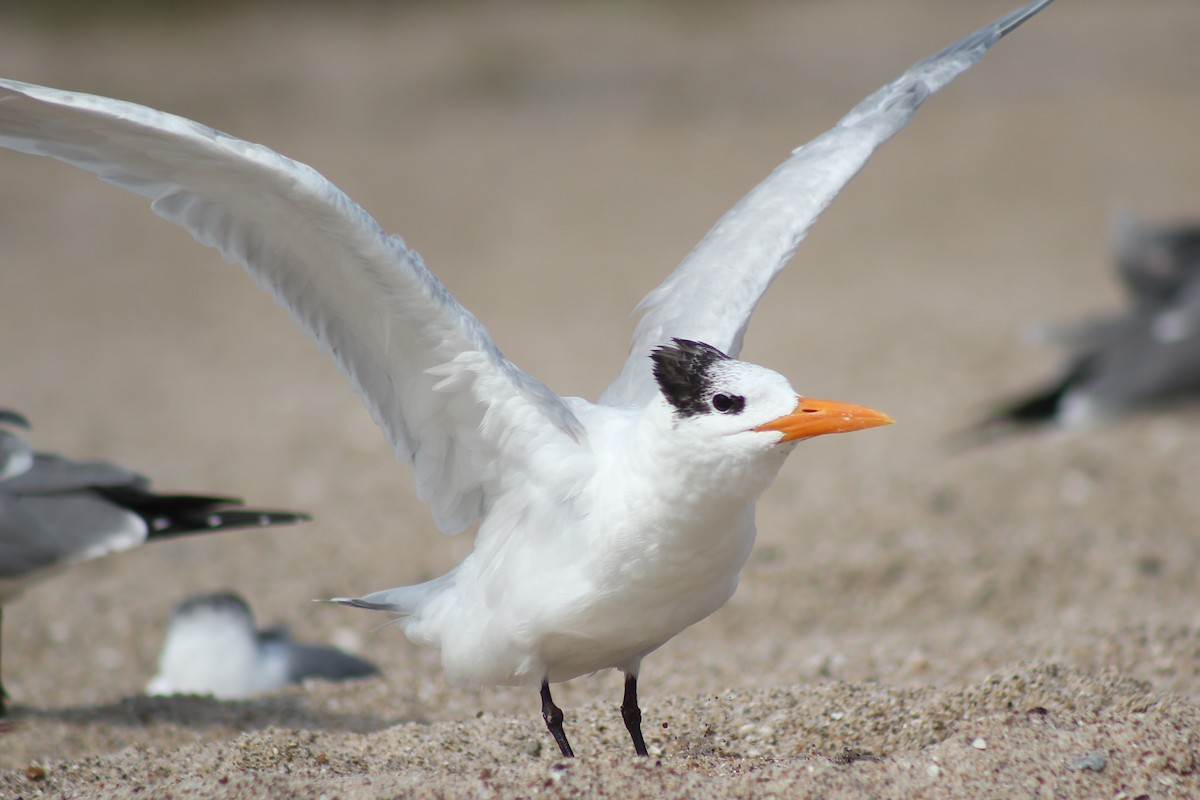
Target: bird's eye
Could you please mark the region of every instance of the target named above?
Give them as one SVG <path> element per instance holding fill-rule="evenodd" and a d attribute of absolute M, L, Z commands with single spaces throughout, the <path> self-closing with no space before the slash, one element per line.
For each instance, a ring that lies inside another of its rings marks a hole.
<path fill-rule="evenodd" d="M 744 407 L 745 401 L 743 397 L 723 394 L 715 394 L 712 398 L 711 403 L 712 407 L 717 411 L 724 414 L 735 414 L 741 412 Z"/>

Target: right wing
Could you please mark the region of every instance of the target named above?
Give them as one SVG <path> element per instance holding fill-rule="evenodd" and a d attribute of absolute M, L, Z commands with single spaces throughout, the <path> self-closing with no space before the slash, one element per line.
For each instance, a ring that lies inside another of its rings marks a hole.
<path fill-rule="evenodd" d="M 503 474 L 517 475 L 528 465 L 527 452 L 559 447 L 574 451 L 584 436 L 582 425 L 561 398 L 503 357 L 481 324 L 452 297 L 400 238 L 385 234 L 375 220 L 315 170 L 270 150 L 177 116 L 125 102 L 0 79 L 0 146 L 57 159 L 92 172 L 107 181 L 151 199 L 154 212 L 186 228 L 201 243 L 218 249 L 227 260 L 243 265 L 346 375 L 390 440 L 398 459 L 411 461 L 419 496 L 431 504 L 436 524 L 449 533 L 464 529 L 483 513 Z"/>

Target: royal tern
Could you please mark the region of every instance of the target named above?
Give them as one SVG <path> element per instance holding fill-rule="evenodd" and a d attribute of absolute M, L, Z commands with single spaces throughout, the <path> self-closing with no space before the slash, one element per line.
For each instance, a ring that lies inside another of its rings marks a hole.
<path fill-rule="evenodd" d="M 457 302 L 399 237 L 387 235 L 367 213 L 310 167 L 189 120 L 121 101 L 5 81 L 0 83 L 0 145 L 69 162 L 152 200 L 153 210 L 248 270 L 339 365 L 387 435 L 399 460 L 411 462 L 416 488 L 441 529 L 454 534 L 479 521 L 474 550 L 458 566 L 435 580 L 335 602 L 393 613 L 410 640 L 440 649 L 445 674 L 453 683 L 539 685 L 544 719 L 563 755 L 573 755 L 549 684 L 604 669 L 617 668 L 626 676 L 621 712 L 638 754 L 644 754 L 636 680 L 644 657 L 684 629 L 715 611 L 732 595 L 754 539 L 754 505 L 798 440 L 886 424 L 890 418 L 866 408 L 803 398 L 778 373 L 737 359 L 750 314 L 815 220 L 878 146 L 903 127 L 923 101 L 977 61 L 990 46 L 1052 2 L 1036 0 L 920 63 L 857 105 L 832 129 L 798 150 L 724 216 L 669 277 L 643 300 L 628 360 L 598 402 L 560 397 L 505 358 L 478 321 Z"/>
<path fill-rule="evenodd" d="M 1200 395 L 1200 226 L 1184 225 L 1145 229 L 1124 218 L 1118 221 L 1114 243 L 1116 270 L 1127 296 L 1128 307 L 1119 315 L 1092 320 L 1052 333 L 1051 339 L 1073 351 L 1058 377 L 1044 386 L 1010 402 L 966 434 L 967 438 L 985 440 L 1010 432 L 1051 424 L 1070 429 L 1089 427 L 1122 414 Z"/>
<path fill-rule="evenodd" d="M 243 509 L 238 499 L 184 495 L 160 495 L 149 490 L 149 481 L 128 468 L 102 461 L 77 462 L 55 455 L 35 452 L 23 438 L 11 430 L 0 429 L 0 608 L 30 584 L 72 565 L 136 547 L 144 543 L 186 534 L 297 523 L 309 519 L 305 514 Z M 0 410 L 0 423 L 28 429 L 26 418 L 10 410 Z M 0 714 L 4 713 L 4 690 L 0 683 Z"/>
<path fill-rule="evenodd" d="M 159 671 L 145 689 L 151 695 L 192 694 L 211 695 L 219 699 L 241 699 L 314 678 L 337 681 L 369 676 L 379 672 L 375 666 L 333 647 L 303 644 L 293 641 L 284 627 L 256 630 L 253 614 L 245 600 L 236 594 L 221 592 L 193 596 L 181 602 L 171 614 L 159 660 Z"/>

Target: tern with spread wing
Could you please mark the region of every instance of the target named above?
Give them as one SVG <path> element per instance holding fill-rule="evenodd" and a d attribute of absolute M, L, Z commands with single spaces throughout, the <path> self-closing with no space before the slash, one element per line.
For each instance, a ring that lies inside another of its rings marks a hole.
<path fill-rule="evenodd" d="M 26 587 L 70 566 L 139 546 L 148 541 L 157 541 L 188 534 L 296 523 L 309 519 L 305 514 L 245 509 L 238 499 L 188 495 L 164 495 L 151 492 L 149 480 L 125 467 L 104 461 L 74 461 L 57 455 L 35 452 L 25 439 L 10 428 L 29 428 L 27 420 L 16 412 L 0 409 L 0 422 L 11 429 L 0 429 L 0 608 Z M 4 713 L 4 691 L 0 684 L 0 714 Z"/>
<path fill-rule="evenodd" d="M 336 602 L 393 613 L 410 640 L 439 649 L 445 673 L 454 683 L 540 686 L 543 716 L 563 755 L 573 755 L 549 684 L 612 667 L 626 676 L 622 715 L 638 754 L 645 754 L 636 682 L 644 658 L 684 629 L 719 609 L 731 597 L 755 537 L 754 506 L 796 444 L 805 438 L 887 424 L 891 419 L 867 408 L 803 397 L 778 373 L 737 359 L 750 314 L 818 216 L 879 145 L 903 127 L 926 98 L 978 61 L 989 47 L 1052 1 L 1036 0 L 915 66 L 853 108 L 834 128 L 798 150 L 722 218 L 665 282 L 644 299 L 631 349 L 620 375 L 596 403 L 557 395 L 506 359 L 477 320 L 458 303 L 400 238 L 388 235 L 355 203 L 310 167 L 186 119 L 120 101 L 12 82 L 0 82 L 0 145 L 65 161 L 151 199 L 153 210 L 248 269 L 345 373 L 393 444 L 398 459 L 411 463 L 417 488 L 441 529 L 454 534 L 479 521 L 474 551 L 450 572 L 429 582 Z"/>

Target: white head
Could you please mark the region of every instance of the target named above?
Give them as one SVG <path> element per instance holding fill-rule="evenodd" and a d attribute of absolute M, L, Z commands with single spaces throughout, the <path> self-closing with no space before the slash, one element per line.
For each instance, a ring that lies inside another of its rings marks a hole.
<path fill-rule="evenodd" d="M 785 456 L 791 447 L 781 447 L 813 436 L 852 431 L 888 424 L 893 420 L 878 411 L 852 404 L 801 397 L 781 374 L 760 366 L 731 358 L 707 344 L 675 338 L 672 345 L 659 346 L 652 354 L 655 378 L 671 411 L 674 434 L 692 439 L 691 446 L 705 450 L 731 466 L 738 461 L 753 460 L 770 451 Z"/>

